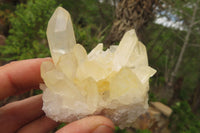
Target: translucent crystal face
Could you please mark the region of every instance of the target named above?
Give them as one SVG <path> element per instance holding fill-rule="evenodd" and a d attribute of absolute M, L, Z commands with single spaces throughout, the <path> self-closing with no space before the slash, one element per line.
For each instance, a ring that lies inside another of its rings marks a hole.
<path fill-rule="evenodd" d="M 155 70 L 148 66 L 148 60 L 145 46 L 139 41 L 136 35 L 135 30 L 131 30 L 125 33 L 125 34 L 118 46 L 110 46 L 110 48 L 103 52 L 103 44 L 99 44 L 88 54 L 82 45 L 76 44 L 71 19 L 69 13 L 59 6 L 51 18 L 48 25 L 47 34 L 52 57 L 54 63 L 50 62 L 44 62 L 41 67 L 41 74 L 45 83 L 42 87 L 44 91 L 43 98 L 44 103 L 42 108 L 49 117 L 57 121 L 71 122 L 72 121 L 93 114 L 101 114 L 106 116 L 113 120 L 114 122 L 122 128 L 130 126 L 135 119 L 141 114 L 145 112 L 148 106 L 148 94 L 149 84 L 148 86 L 149 79 L 155 72 Z"/>

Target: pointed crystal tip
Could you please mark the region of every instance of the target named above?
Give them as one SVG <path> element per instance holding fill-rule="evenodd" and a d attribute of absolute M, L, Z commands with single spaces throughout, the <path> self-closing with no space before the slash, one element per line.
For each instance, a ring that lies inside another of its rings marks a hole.
<path fill-rule="evenodd" d="M 47 29 L 47 36 L 51 53 L 54 63 L 56 64 L 60 56 L 64 54 L 69 52 L 74 46 L 76 43 L 74 34 L 73 27 L 70 15 L 66 10 L 61 7 L 58 7 L 55 11 L 51 18 L 50 18 Z"/>

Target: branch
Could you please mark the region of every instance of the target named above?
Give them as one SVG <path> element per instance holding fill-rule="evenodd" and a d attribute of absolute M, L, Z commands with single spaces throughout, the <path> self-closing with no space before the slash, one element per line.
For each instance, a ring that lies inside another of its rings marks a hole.
<path fill-rule="evenodd" d="M 149 50 L 149 52 L 150 54 L 156 45 L 156 43 L 160 38 L 160 37 L 165 29 L 164 25 L 161 30 L 159 32 L 156 37 L 153 41 L 151 46 Z"/>
<path fill-rule="evenodd" d="M 197 21 L 192 24 L 193 26 L 199 23 L 200 23 L 200 19 L 199 21 Z"/>
<path fill-rule="evenodd" d="M 191 44 L 187 46 L 196 47 L 200 47 L 200 44 Z"/>
<path fill-rule="evenodd" d="M 180 40 L 184 41 L 184 39 L 182 38 L 185 38 L 180 36 L 182 35 L 177 34 L 177 32 L 173 30 L 172 29 L 173 34 L 174 32 L 175 34 Z"/>

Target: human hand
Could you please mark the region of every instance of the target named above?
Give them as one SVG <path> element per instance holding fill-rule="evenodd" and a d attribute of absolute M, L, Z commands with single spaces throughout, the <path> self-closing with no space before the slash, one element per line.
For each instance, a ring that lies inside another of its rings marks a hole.
<path fill-rule="evenodd" d="M 58 123 L 46 117 L 42 109 L 42 95 L 37 95 L 23 100 L 10 103 L 0 108 L 0 131 L 3 133 L 12 133 L 16 132 L 21 133 L 46 133 L 50 131 L 56 127 Z M 40 66 L 43 61 L 52 60 L 49 58 L 44 59 L 33 59 L 13 62 L 4 66 L 0 67 L 0 100 L 4 99 L 4 98 L 22 93 L 34 88 L 39 88 L 39 83 L 43 83 L 40 74 Z M 57 131 L 56 133 L 112 133 L 114 128 L 113 123 L 108 119 L 102 116 L 90 116 L 92 117 L 87 117 L 69 124 Z"/>

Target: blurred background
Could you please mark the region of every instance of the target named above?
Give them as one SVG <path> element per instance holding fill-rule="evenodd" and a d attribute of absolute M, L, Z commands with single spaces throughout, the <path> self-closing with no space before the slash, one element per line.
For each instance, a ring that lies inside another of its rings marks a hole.
<path fill-rule="evenodd" d="M 116 127 L 116 133 L 168 133 L 172 132 L 179 133 L 200 133 L 200 0 L 0 0 L 0 66 L 13 61 L 33 58 L 50 56 L 46 34 L 47 23 L 57 6 L 62 6 L 70 12 L 74 24 L 75 34 L 78 43 L 84 45 L 88 52 L 95 47 L 98 43 L 103 42 L 106 49 L 111 45 L 117 45 L 125 32 L 133 28 L 136 30 L 139 40 L 145 44 L 147 49 L 150 66 L 156 69 L 157 73 L 150 81 L 149 101 L 152 109 L 146 114 L 140 117 L 135 124 L 135 128 L 121 130 Z M 39 90 L 33 90 L 25 94 L 19 96 L 7 98 L 0 102 L 0 106 L 4 105 L 9 102 L 41 93 Z"/>

